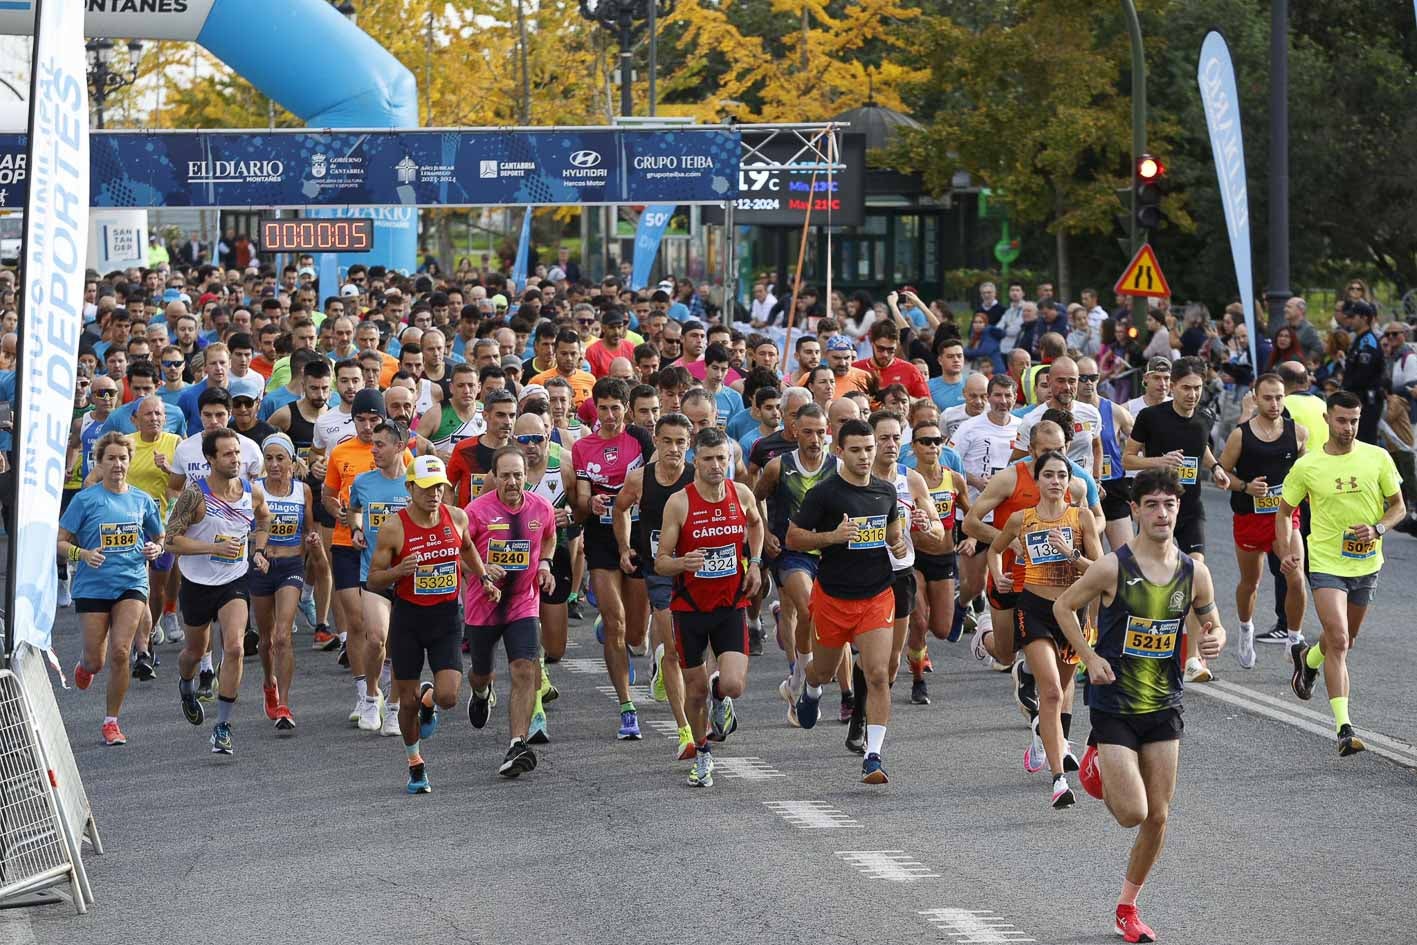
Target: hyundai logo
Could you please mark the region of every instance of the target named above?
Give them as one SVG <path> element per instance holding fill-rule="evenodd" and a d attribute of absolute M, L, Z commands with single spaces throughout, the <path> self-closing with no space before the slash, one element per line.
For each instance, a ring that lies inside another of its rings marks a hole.
<path fill-rule="evenodd" d="M 592 150 L 581 150 L 575 152 L 570 155 L 569 159 L 572 164 L 578 167 L 585 168 L 589 168 L 597 166 L 602 160 L 600 153 Z"/>

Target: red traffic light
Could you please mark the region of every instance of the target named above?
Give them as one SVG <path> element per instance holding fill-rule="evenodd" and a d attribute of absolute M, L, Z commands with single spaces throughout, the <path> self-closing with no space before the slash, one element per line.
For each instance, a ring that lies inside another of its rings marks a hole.
<path fill-rule="evenodd" d="M 1165 174 L 1165 167 L 1160 160 L 1149 154 L 1144 154 L 1137 159 L 1136 170 L 1137 180 L 1144 183 L 1156 181 Z"/>

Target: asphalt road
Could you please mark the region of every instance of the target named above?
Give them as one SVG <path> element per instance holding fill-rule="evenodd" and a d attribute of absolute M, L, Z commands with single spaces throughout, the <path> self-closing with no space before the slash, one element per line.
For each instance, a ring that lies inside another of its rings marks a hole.
<path fill-rule="evenodd" d="M 159 680 L 135 686 L 122 719 L 131 744 L 109 749 L 100 745 L 101 691 L 57 694 L 108 852 L 86 861 L 99 903 L 83 918 L 61 904 L 0 912 L 0 942 L 79 943 L 218 941 L 267 945 L 364 942 L 461 943 L 1013 942 L 1088 943 L 1114 941 L 1110 919 L 1131 837 L 1085 794 L 1071 811 L 1051 810 L 1046 775 L 1026 776 L 1020 760 L 1028 738 L 1003 677 L 969 660 L 965 644 L 933 643 L 932 706 L 913 707 L 899 685 L 884 755 L 893 781 L 883 788 L 859 784 L 859 759 L 843 748 L 844 727 L 827 720 L 810 733 L 788 728 L 775 689 L 785 665 L 772 646 L 752 667 L 748 694 L 738 702 L 740 729 L 720 748 L 713 789 L 692 791 L 655 721 L 673 728 L 666 706 L 640 701 L 644 742 L 615 742 L 616 707 L 592 661 L 601 655 L 587 622 L 574 627 L 568 661 L 552 671 L 563 697 L 550 708 L 551 737 L 534 772 L 512 783 L 494 774 L 507 743 L 503 707 L 484 731 L 471 730 L 460 707 L 425 747 L 435 793 L 408 798 L 399 741 L 359 732 L 346 723 L 351 686 L 330 655 L 308 652 L 308 636 L 297 638 L 296 734 L 279 737 L 262 715 L 253 660 L 237 712 L 235 757 L 210 755 L 207 734 L 182 720 L 175 691 L 175 649 L 163 646 Z M 1141 897 L 1142 916 L 1170 943 L 1406 943 L 1417 920 L 1410 879 L 1417 871 L 1417 756 L 1408 641 L 1417 541 L 1392 536 L 1377 603 L 1353 657 L 1353 715 L 1361 731 L 1383 737 L 1388 753 L 1338 759 L 1322 695 L 1303 708 L 1290 694 L 1283 647 L 1261 647 L 1258 668 L 1243 672 L 1228 653 L 1218 661 L 1219 685 L 1188 689 L 1181 773 L 1165 853 Z M 1208 494 L 1213 569 L 1222 590 L 1236 581 L 1223 496 Z M 66 612 L 55 636 L 66 667 L 76 658 L 76 620 Z M 1233 603 L 1223 590 L 1222 613 L 1233 629 Z"/>

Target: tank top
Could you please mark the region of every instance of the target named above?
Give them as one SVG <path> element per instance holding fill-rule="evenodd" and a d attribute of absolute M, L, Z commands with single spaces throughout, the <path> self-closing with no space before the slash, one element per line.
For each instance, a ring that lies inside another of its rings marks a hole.
<path fill-rule="evenodd" d="M 472 416 L 464 421 L 453 408 L 449 400 L 445 398 L 444 407 L 440 414 L 439 426 L 431 439 L 436 451 L 441 452 L 452 448 L 462 441 L 485 431 L 485 419 L 475 404 Z"/>
<path fill-rule="evenodd" d="M 220 586 L 244 577 L 248 573 L 247 540 L 254 523 L 251 483 L 242 480 L 242 495 L 234 504 L 212 494 L 208 481 L 204 478 L 197 483 L 204 497 L 205 516 L 190 526 L 185 534 L 196 541 L 218 543 L 230 537 L 241 538 L 241 548 L 236 555 L 229 557 L 222 555 L 181 555 L 177 560 L 181 575 L 191 582 L 209 586 Z"/>
<path fill-rule="evenodd" d="M 1030 468 L 1032 460 L 1026 460 L 1013 464 L 1016 471 L 1016 483 L 1012 494 L 993 511 L 993 521 L 996 527 L 1001 527 L 1014 512 L 1036 506 L 1040 496 L 1039 490 Z M 1016 588 L 1022 587 L 1023 569 L 1021 564 L 1015 560 L 1015 555 L 1012 549 L 1006 549 L 1002 557 L 1002 568 L 1005 573 L 1012 572 Z"/>
<path fill-rule="evenodd" d="M 657 463 L 651 462 L 645 468 L 640 503 L 640 528 L 632 531 L 633 544 L 639 554 L 641 563 L 648 573 L 653 571 L 653 559 L 657 556 L 664 509 L 670 497 L 690 484 L 694 478 L 694 469 L 686 463 L 679 477 L 668 487 L 661 485 L 656 476 Z"/>
<path fill-rule="evenodd" d="M 399 510 L 398 514 L 404 530 L 403 543 L 392 563 L 396 563 L 413 554 L 420 554 L 420 562 L 413 573 L 398 580 L 395 586 L 396 595 L 409 603 L 421 606 L 430 606 L 457 600 L 460 586 L 459 558 L 462 542 L 447 506 L 439 504 L 437 521 L 430 527 L 421 526 L 413 521 L 407 508 Z"/>
<path fill-rule="evenodd" d="M 303 532 L 306 516 L 306 508 L 302 483 L 292 481 L 286 496 L 277 496 L 266 487 L 266 479 L 259 481 L 265 491 L 270 516 L 269 535 L 269 544 L 278 547 L 300 547 L 304 536 Z"/>
<path fill-rule="evenodd" d="M 935 507 L 936 512 L 947 534 L 954 528 L 957 520 L 957 507 L 952 470 L 942 464 L 941 469 L 942 478 L 940 482 L 933 486 L 926 480 L 927 491 Z"/>
<path fill-rule="evenodd" d="M 546 499 L 552 506 L 555 511 L 567 507 L 568 499 L 561 473 L 563 458 L 563 448 L 554 442 L 548 442 L 548 454 L 546 468 L 539 482 L 527 485 L 529 491 Z M 571 529 L 558 526 L 557 533 L 558 543 L 566 541 Z"/>
<path fill-rule="evenodd" d="M 898 559 L 892 550 L 890 553 L 893 572 L 909 571 L 915 564 L 915 550 L 910 537 L 911 517 L 914 507 L 914 500 L 909 487 L 908 470 L 902 465 L 898 465 L 894 481 L 897 500 L 898 515 L 907 547 L 907 553 Z"/>
<path fill-rule="evenodd" d="M 1176 707 L 1181 703 L 1183 691 L 1183 666 L 1186 648 L 1184 628 L 1192 597 L 1193 560 L 1181 552 L 1176 571 L 1165 584 L 1153 584 L 1145 578 L 1129 545 L 1117 549 L 1118 574 L 1112 602 L 1102 607 L 1099 616 L 1099 638 L 1094 650 L 1110 663 L 1117 680 L 1110 685 L 1086 687 L 1086 702 L 1091 708 L 1120 715 L 1138 715 Z"/>
<path fill-rule="evenodd" d="M 1073 550 L 1082 547 L 1079 517 L 1079 510 L 1073 506 L 1067 506 L 1062 517 L 1056 520 L 1043 520 L 1035 508 L 1025 509 L 1020 538 L 1027 554 L 1024 564 L 1025 572 L 1024 582 L 1035 586 L 1066 587 L 1075 582 L 1078 573 L 1072 563 Z M 1050 543 L 1049 530 L 1056 527 L 1061 530 L 1068 543 L 1061 549 Z"/>
<path fill-rule="evenodd" d="M 814 471 L 808 471 L 803 464 L 800 450 L 795 449 L 780 455 L 780 472 L 776 488 L 768 503 L 772 534 L 784 543 L 790 519 L 800 508 L 808 491 L 836 471 L 837 460 L 834 455 L 825 452 L 820 466 Z M 819 550 L 807 553 L 819 557 Z"/>
<path fill-rule="evenodd" d="M 1125 474 L 1122 459 L 1121 447 L 1118 441 L 1112 401 L 1101 397 L 1098 407 L 1102 419 L 1101 424 L 1102 461 L 1100 480 L 1107 481 L 1123 478 Z"/>
<path fill-rule="evenodd" d="M 672 611 L 704 613 L 720 609 L 747 607 L 747 602 L 742 595 L 746 566 L 745 552 L 746 520 L 736 489 L 731 480 L 725 483 L 725 498 L 714 503 L 703 498 L 692 481 L 685 486 L 684 491 L 688 501 L 688 509 L 676 548 L 676 554 L 681 557 L 694 549 L 703 553 L 705 562 L 697 571 L 685 573 L 674 578 L 675 591 L 671 604 Z"/>
<path fill-rule="evenodd" d="M 94 449 L 104 423 L 96 421 L 92 412 L 85 414 L 81 424 L 79 439 L 82 463 L 80 473 L 81 480 L 87 477 L 94 467 L 96 460 Z"/>
<path fill-rule="evenodd" d="M 298 406 L 298 402 L 292 402 L 289 406 L 290 418 L 287 433 L 297 450 L 297 459 L 308 462 L 314 436 L 314 422 L 305 418 Z"/>
<path fill-rule="evenodd" d="M 1242 447 L 1235 468 L 1236 476 L 1247 482 L 1261 476 L 1265 477 L 1268 487 L 1267 495 L 1259 497 L 1253 496 L 1247 492 L 1230 494 L 1231 509 L 1236 514 L 1261 514 L 1272 515 L 1278 512 L 1284 480 L 1298 456 L 1297 430 L 1295 420 L 1284 416 L 1282 431 L 1279 437 L 1271 442 L 1264 441 L 1255 434 L 1250 421 L 1241 425 Z"/>

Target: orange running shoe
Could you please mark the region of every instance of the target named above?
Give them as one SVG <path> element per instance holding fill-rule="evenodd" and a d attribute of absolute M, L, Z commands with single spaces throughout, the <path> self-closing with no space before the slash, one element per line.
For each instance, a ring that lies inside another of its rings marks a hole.
<path fill-rule="evenodd" d="M 278 717 L 278 708 L 280 704 L 277 686 L 271 685 L 263 685 L 264 706 L 265 712 L 269 720 L 275 721 Z"/>
<path fill-rule="evenodd" d="M 126 736 L 123 734 L 116 721 L 105 722 L 102 727 L 102 735 L 105 746 L 117 746 L 126 745 L 127 741 Z"/>
<path fill-rule="evenodd" d="M 91 684 L 95 674 L 88 671 L 81 661 L 75 664 L 74 672 L 74 676 L 76 687 L 80 690 L 87 690 Z"/>

